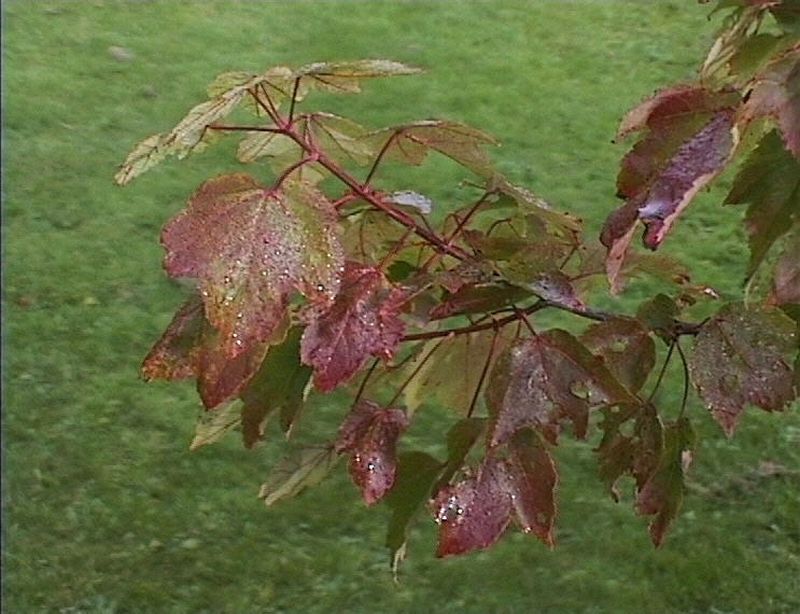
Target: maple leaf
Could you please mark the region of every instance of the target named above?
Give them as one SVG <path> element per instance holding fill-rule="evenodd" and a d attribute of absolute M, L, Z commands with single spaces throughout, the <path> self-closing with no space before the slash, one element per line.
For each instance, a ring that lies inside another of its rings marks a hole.
<path fill-rule="evenodd" d="M 779 305 L 787 311 L 787 307 L 794 306 L 796 314 L 800 315 L 800 227 L 796 227 L 794 235 L 789 238 L 783 253 L 776 263 L 771 293 L 768 302 L 773 305 Z M 796 320 L 800 321 L 799 317 L 793 316 Z"/>
<path fill-rule="evenodd" d="M 196 376 L 199 392 L 205 406 L 209 409 L 216 407 L 237 394 L 247 383 L 258 368 L 269 344 L 280 342 L 286 330 L 286 320 L 282 317 L 272 332 L 272 336 L 263 343 L 255 344 L 232 359 L 228 355 L 217 331 L 209 324 L 204 315 L 202 298 L 197 293 L 186 301 L 176 314 L 165 332 L 149 352 L 142 365 L 141 372 L 145 380 L 158 379 L 180 379 Z"/>
<path fill-rule="evenodd" d="M 286 67 L 275 67 L 260 75 L 246 75 L 242 73 L 226 73 L 219 76 L 209 88 L 211 99 L 192 108 L 187 114 L 171 131 L 150 136 L 136 145 L 123 163 L 115 176 L 115 180 L 118 185 L 124 185 L 173 154 L 182 159 L 193 152 L 201 150 L 214 133 L 208 130 L 208 126 L 217 122 L 229 114 L 245 100 L 251 100 L 253 106 L 256 107 L 251 91 L 260 86 L 270 84 L 276 92 L 285 89 L 287 73 Z M 279 102 L 280 96 L 274 96 Z"/>
<path fill-rule="evenodd" d="M 198 278 L 207 320 L 219 331 L 221 346 L 229 358 L 234 358 L 270 338 L 284 317 L 292 293 L 297 289 L 315 302 L 330 300 L 338 290 L 343 260 L 342 248 L 339 244 L 335 210 L 322 194 L 307 184 L 286 181 L 279 190 L 266 189 L 246 174 L 233 174 L 206 181 L 189 201 L 188 208 L 168 223 L 162 233 L 162 243 L 166 250 L 165 269 L 173 277 Z"/>
<path fill-rule="evenodd" d="M 442 463 L 427 453 L 415 451 L 398 455 L 396 480 L 394 486 L 385 500 L 392 513 L 387 527 L 386 546 L 390 549 L 392 570 L 396 578 L 400 563 L 405 555 L 410 525 L 429 499 L 434 484 L 442 469 Z"/>
<path fill-rule="evenodd" d="M 497 141 L 492 136 L 469 126 L 455 122 L 440 120 L 425 120 L 391 127 L 372 132 L 369 138 L 375 150 L 384 150 L 388 156 L 410 165 L 422 165 L 429 150 L 437 151 L 479 175 L 487 176 L 491 175 L 491 162 L 484 148 L 489 145 L 497 145 Z"/>
<path fill-rule="evenodd" d="M 282 500 L 295 497 L 305 490 L 318 484 L 328 475 L 338 461 L 339 456 L 332 446 L 310 446 L 293 450 L 275 466 L 261 487 L 258 497 L 264 500 L 266 506 L 270 506 Z"/>
<path fill-rule="evenodd" d="M 691 453 L 694 446 L 695 436 L 688 419 L 682 418 L 664 427 L 664 449 L 657 467 L 650 477 L 643 485 L 637 496 L 636 507 L 639 514 L 656 516 L 649 525 L 650 536 L 655 546 L 660 546 L 671 523 L 677 515 L 681 507 L 685 492 L 684 475 L 691 462 Z"/>
<path fill-rule="evenodd" d="M 754 78 L 750 94 L 739 115 L 737 122 L 739 126 L 745 127 L 756 119 L 767 117 L 773 118 L 780 128 L 786 148 L 798 159 L 800 159 L 800 44 L 799 42 L 773 60 Z"/>
<path fill-rule="evenodd" d="M 620 278 L 627 252 L 639 220 L 645 224 L 643 242 L 647 248 L 657 249 L 681 213 L 691 202 L 697 193 L 719 174 L 731 156 L 735 143 L 733 128 L 733 109 L 738 102 L 738 95 L 727 92 L 713 92 L 697 86 L 683 86 L 662 91 L 630 112 L 619 127 L 618 138 L 623 138 L 632 132 L 647 129 L 646 134 L 624 158 L 618 180 L 618 193 L 628 201 L 608 217 L 601 232 L 601 242 L 608 248 L 607 273 L 613 292 L 618 292 L 622 285 Z"/>
<path fill-rule="evenodd" d="M 555 492 L 558 482 L 558 476 L 554 462 L 547 449 L 537 434 L 527 429 L 517 433 L 511 442 L 510 453 L 507 463 L 507 485 L 518 522 L 525 533 L 533 533 L 546 544 L 552 548 L 554 544 L 553 528 L 556 516 Z"/>
<path fill-rule="evenodd" d="M 576 339 L 566 331 L 554 329 L 516 343 L 500 356 L 493 369 L 485 394 L 492 422 L 489 444 L 495 446 L 509 441 L 518 429 L 528 427 L 536 430 L 552 443 L 556 442 L 561 423 L 565 417 L 572 421 L 575 435 L 581 439 L 586 435 L 589 411 L 593 407 L 634 401 L 633 397 L 614 377 L 604 365 L 602 359 L 592 354 Z"/>
<path fill-rule="evenodd" d="M 728 436 L 732 435 L 747 404 L 753 404 L 767 411 L 780 411 L 795 398 L 789 356 L 797 351 L 798 342 L 795 324 L 779 310 L 772 308 L 747 308 L 740 304 L 732 303 L 723 307 L 712 319 L 705 323 L 696 339 L 694 350 L 689 362 L 691 378 L 701 397 L 708 405 L 714 417 Z"/>
<path fill-rule="evenodd" d="M 241 408 L 238 404 L 232 403 L 218 411 L 210 412 L 204 412 L 198 420 L 195 430 L 195 435 L 191 442 L 189 447 L 190 451 L 194 451 L 204 446 L 214 443 L 227 433 L 240 426 L 242 422 L 242 413 Z"/>
<path fill-rule="evenodd" d="M 506 465 L 502 459 L 495 457 L 487 457 L 479 467 L 476 474 L 456 484 L 442 488 L 430 503 L 430 508 L 439 527 L 438 557 L 462 554 L 474 550 L 488 548 L 498 541 L 505 531 L 511 521 L 512 501 L 507 485 Z"/>
<path fill-rule="evenodd" d="M 368 506 L 378 502 L 392 489 L 396 475 L 396 444 L 399 437 L 408 427 L 408 420 L 403 410 L 394 408 L 383 409 L 376 403 L 361 399 L 353 408 L 341 426 L 335 448 L 338 453 L 351 452 L 349 471 L 354 482 L 362 491 L 362 495 Z"/>
<path fill-rule="evenodd" d="M 310 321 L 304 333 L 301 346 L 301 355 L 304 363 L 312 366 L 314 370 L 314 383 L 317 388 L 326 393 L 354 375 L 362 366 L 369 356 L 390 359 L 401 340 L 405 327 L 399 315 L 407 297 L 405 291 L 390 285 L 382 271 L 375 267 L 347 261 L 342 279 L 341 289 L 332 304 L 324 310 L 312 310 L 309 315 Z"/>
<path fill-rule="evenodd" d="M 436 400 L 444 407 L 463 415 L 468 412 L 483 375 L 494 362 L 508 342 L 505 334 L 496 335 L 492 329 L 464 335 L 452 336 L 439 341 L 432 341 L 430 352 L 434 352 L 426 361 L 406 387 L 404 398 L 409 409 L 416 410 L 420 405 Z"/>
<path fill-rule="evenodd" d="M 288 438 L 304 404 L 306 387 L 311 375 L 311 369 L 301 363 L 299 358 L 302 329 L 298 326 L 290 329 L 284 341 L 270 348 L 262 364 L 240 396 L 244 404 L 242 412 L 244 446 L 250 448 L 263 438 L 264 424 L 268 416 L 275 412 L 280 412 L 281 425 Z"/>
<path fill-rule="evenodd" d="M 655 345 L 647 330 L 638 321 L 631 319 L 615 318 L 610 320 L 592 325 L 581 337 L 581 341 L 592 353 L 602 356 L 606 365 L 613 375 L 633 393 L 639 392 L 656 362 Z"/>
<path fill-rule="evenodd" d="M 765 258 L 771 246 L 795 224 L 800 223 L 800 163 L 783 146 L 777 133 L 773 130 L 763 138 L 736 177 L 725 202 L 729 204 L 739 204 L 750 203 L 745 220 L 751 254 L 747 272 L 748 276 L 752 275 Z"/>
<path fill-rule="evenodd" d="M 618 408 L 607 408 L 603 410 L 603 421 L 599 424 L 604 436 L 596 449 L 598 456 L 600 478 L 606 484 L 613 499 L 618 502 L 620 498 L 618 483 L 622 476 L 629 475 L 635 479 L 637 491 L 641 489 L 657 468 L 663 452 L 664 444 L 663 426 L 654 405 L 647 404 L 629 405 Z M 623 433 L 622 426 L 633 421 L 631 434 Z"/>
<path fill-rule="evenodd" d="M 205 324 L 203 313 L 203 304 L 199 294 L 194 294 L 180 307 L 165 331 L 146 356 L 141 367 L 141 374 L 145 380 L 160 379 L 172 380 L 188 378 L 197 375 L 197 367 L 200 348 L 200 341 Z"/>
<path fill-rule="evenodd" d="M 423 71 L 419 68 L 395 61 L 382 59 L 367 59 L 348 62 L 316 62 L 302 66 L 294 72 L 294 76 L 300 79 L 301 86 L 334 93 L 360 93 L 360 80 L 367 79 L 418 74 Z"/>

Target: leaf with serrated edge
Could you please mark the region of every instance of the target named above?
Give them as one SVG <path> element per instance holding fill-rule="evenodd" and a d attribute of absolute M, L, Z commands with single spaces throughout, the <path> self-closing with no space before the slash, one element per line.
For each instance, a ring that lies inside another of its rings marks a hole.
<path fill-rule="evenodd" d="M 142 364 L 141 373 L 145 380 L 160 379 L 170 380 L 188 378 L 197 374 L 197 362 L 200 349 L 200 341 L 204 326 L 203 305 L 199 295 L 194 294 L 178 310 L 166 330 L 147 355 Z"/>
<path fill-rule="evenodd" d="M 526 429 L 517 433 L 512 440 L 510 447 L 510 454 L 507 463 L 507 482 L 517 520 L 524 533 L 532 533 L 552 548 L 554 543 L 553 531 L 556 515 L 555 491 L 558 483 L 558 476 L 554 462 L 545 445 L 534 432 Z"/>
<path fill-rule="evenodd" d="M 572 421 L 576 437 L 583 438 L 586 434 L 589 412 L 593 407 L 634 401 L 633 397 L 614 377 L 604 365 L 602 359 L 593 355 L 576 339 L 566 331 L 555 329 L 516 343 L 499 358 L 493 369 L 485 394 L 492 422 L 489 444 L 493 446 L 507 442 L 519 428 L 530 427 L 539 432 L 552 443 L 556 441 L 563 419 Z"/>
<path fill-rule="evenodd" d="M 266 505 L 270 506 L 281 500 L 295 497 L 304 490 L 320 483 L 330 472 L 336 464 L 339 458 L 332 445 L 322 447 L 307 447 L 296 450 L 278 463 L 260 489 L 259 498 L 263 499 Z"/>
<path fill-rule="evenodd" d="M 349 261 L 345 267 L 340 290 L 332 304 L 323 310 L 312 310 L 307 317 L 310 321 L 304 332 L 301 347 L 302 361 L 314 368 L 314 383 L 316 388 L 324 392 L 330 391 L 353 376 L 371 356 L 387 360 L 391 358 L 403 335 L 405 326 L 399 316 L 406 299 L 406 292 L 390 285 L 382 272 L 377 268 Z"/>
<path fill-rule="evenodd" d="M 661 545 L 668 529 L 680 510 L 685 493 L 684 474 L 691 461 L 691 455 L 695 440 L 695 435 L 687 418 L 681 418 L 676 422 L 666 425 L 664 431 L 664 450 L 657 468 L 642 487 L 637 496 L 636 507 L 639 514 L 655 516 L 650 524 L 649 530 L 651 539 L 656 547 Z"/>
<path fill-rule="evenodd" d="M 614 319 L 592 325 L 580 338 L 590 351 L 603 357 L 605 364 L 615 377 L 633 393 L 639 392 L 655 364 L 655 345 L 647 330 L 637 321 L 632 319 L 614 318 Z"/>
<path fill-rule="evenodd" d="M 371 133 L 370 138 L 376 151 L 385 147 L 388 156 L 410 165 L 420 165 L 424 160 L 428 150 L 437 151 L 479 175 L 488 176 L 492 175 L 491 162 L 484 148 L 489 145 L 497 145 L 497 141 L 492 136 L 469 126 L 455 122 L 439 120 L 426 120 L 388 128 Z"/>
<path fill-rule="evenodd" d="M 194 451 L 201 447 L 214 443 L 228 432 L 240 426 L 242 421 L 242 406 L 238 403 L 231 403 L 225 407 L 213 412 L 204 412 L 202 416 L 198 420 L 195 431 L 195 435 L 190 445 L 190 451 Z"/>
<path fill-rule="evenodd" d="M 173 277 L 198 278 L 207 319 L 219 331 L 222 345 L 231 359 L 269 338 L 282 320 L 293 292 L 298 290 L 315 302 L 330 300 L 338 290 L 343 261 L 335 210 L 322 194 L 308 184 L 285 182 L 281 190 L 268 190 L 246 174 L 237 174 L 219 177 L 206 182 L 190 200 L 187 209 L 167 224 L 162 234 L 162 242 L 166 250 L 165 269 Z"/>
<path fill-rule="evenodd" d="M 187 114 L 171 131 L 150 136 L 136 145 L 121 166 L 115 177 L 116 184 L 124 185 L 170 156 L 175 155 L 182 158 L 193 152 L 201 149 L 212 134 L 208 127 L 227 116 L 244 101 L 249 101 L 251 109 L 259 115 L 263 116 L 264 112 L 249 92 L 259 87 L 267 88 L 274 106 L 280 105 L 281 100 L 291 95 L 290 87 L 293 77 L 289 68 L 279 66 L 271 69 L 260 75 L 251 75 L 241 72 L 232 72 L 220 74 L 208 88 L 211 99 L 192 108 Z"/>
<path fill-rule="evenodd" d="M 497 457 L 487 457 L 479 468 L 475 476 L 471 476 L 456 484 L 442 488 L 430 503 L 430 508 L 439 527 L 438 557 L 462 554 L 475 550 L 488 548 L 498 541 L 505 531 L 511 519 L 512 501 L 507 486 L 506 464 Z"/>
<path fill-rule="evenodd" d="M 295 71 L 295 75 L 305 86 L 333 93 L 357 93 L 361 91 L 360 81 L 366 79 L 419 74 L 421 69 L 395 61 L 380 59 L 368 59 L 349 62 L 317 62 L 303 66 Z"/>
<path fill-rule="evenodd" d="M 711 319 L 705 323 L 696 339 L 693 353 L 688 363 L 692 381 L 715 418 L 728 436 L 732 435 L 746 405 L 753 404 L 767 411 L 781 411 L 795 396 L 792 383 L 791 356 L 796 352 L 798 342 L 794 322 L 777 309 L 748 307 L 734 303 L 725 306 Z"/>
<path fill-rule="evenodd" d="M 778 134 L 773 130 L 763 138 L 736 177 L 725 202 L 731 204 L 749 203 L 745 220 L 751 255 L 748 267 L 748 276 L 753 274 L 764 259 L 772 245 L 795 224 L 800 223 L 800 163 L 784 147 Z"/>
<path fill-rule="evenodd" d="M 398 438 L 408 428 L 408 420 L 403 410 L 394 408 L 382 408 L 375 403 L 362 399 L 356 404 L 339 429 L 339 435 L 335 445 L 336 452 L 350 452 L 349 472 L 355 484 L 361 489 L 363 498 L 367 505 L 373 505 L 382 499 L 393 487 L 396 475 L 396 446 Z"/>

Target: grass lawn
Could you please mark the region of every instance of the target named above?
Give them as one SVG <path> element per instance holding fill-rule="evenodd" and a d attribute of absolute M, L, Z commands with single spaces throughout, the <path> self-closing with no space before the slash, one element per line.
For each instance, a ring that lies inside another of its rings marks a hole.
<path fill-rule="evenodd" d="M 380 125 L 427 117 L 447 117 L 480 126 L 503 140 L 496 158 L 501 169 L 563 208 L 583 216 L 595 231 L 613 205 L 615 169 L 624 147 L 610 142 L 622 113 L 657 87 L 691 76 L 716 27 L 705 19 L 709 8 L 690 1 L 541 0 L 409 1 L 378 0 L 146 2 L 9 0 L 3 3 L 4 399 L 4 609 L 10 613 L 53 612 L 628 612 L 800 612 L 800 418 L 797 408 L 780 416 L 748 411 L 734 440 L 725 440 L 695 396 L 689 410 L 700 436 L 690 498 L 663 548 L 655 552 L 628 500 L 614 505 L 594 476 L 591 443 L 564 443 L 557 452 L 561 467 L 559 546 L 552 553 L 531 537 L 511 533 L 491 551 L 443 561 L 433 558 L 435 525 L 425 520 L 415 529 L 399 586 L 392 583 L 383 542 L 387 509 L 365 510 L 343 471 L 297 500 L 267 511 L 256 497 L 259 484 L 281 451 L 278 438 L 255 452 L 243 450 L 235 436 L 194 453 L 187 452 L 200 404 L 190 384 L 142 384 L 137 375 L 138 364 L 186 292 L 160 271 L 159 229 L 204 178 L 238 168 L 225 145 L 182 162 L 169 162 L 122 190 L 111 185 L 115 168 L 138 139 L 171 126 L 204 95 L 205 85 L 220 71 L 331 59 L 386 57 L 428 67 L 427 75 L 369 84 L 363 97 L 319 98 L 330 109 Z M 695 276 L 731 298 L 738 293 L 747 257 L 741 243 L 740 210 L 718 206 L 725 189 L 717 187 L 693 206 L 664 249 L 694 266 Z M 463 172 L 437 162 L 404 184 L 446 202 Z M 318 407 L 300 429 L 334 424 L 344 409 L 335 399 Z M 680 387 L 676 379 L 657 398 L 661 407 L 679 409 Z M 124 62 L 109 52 L 114 45 L 133 53 Z M 765 460 L 786 470 L 759 471 Z M 651 287 L 633 287 L 631 302 Z M 389 172 L 387 182 L 407 176 Z"/>

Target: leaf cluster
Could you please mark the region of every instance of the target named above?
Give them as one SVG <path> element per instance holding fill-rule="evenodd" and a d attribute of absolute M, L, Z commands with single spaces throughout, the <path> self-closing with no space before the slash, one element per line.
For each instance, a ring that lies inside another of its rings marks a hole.
<path fill-rule="evenodd" d="M 598 242 L 584 235 L 581 220 L 553 209 L 545 199 L 511 182 L 494 168 L 488 152 L 498 141 L 480 130 L 447 120 L 426 120 L 375 129 L 329 112 L 303 110 L 316 91 L 355 95 L 369 79 L 415 74 L 416 68 L 384 59 L 278 67 L 260 73 L 226 72 L 209 85 L 208 97 L 174 127 L 137 144 L 115 177 L 123 186 L 169 156 L 182 158 L 223 138 L 240 137 L 237 158 L 257 170 L 211 178 L 163 229 L 164 269 L 170 277 L 193 279 L 196 287 L 145 359 L 141 372 L 146 379 L 195 378 L 205 410 L 191 446 L 194 450 L 238 429 L 247 448 L 257 447 L 267 436 L 269 418 L 277 415 L 281 430 L 292 440 L 312 397 L 343 389 L 354 399 L 336 434 L 311 448 L 294 445 L 263 484 L 260 495 L 269 506 L 321 481 L 343 455 L 367 506 L 385 501 L 392 512 L 386 537 L 394 570 L 405 555 L 410 525 L 427 509 L 439 526 L 439 557 L 491 547 L 513 524 L 552 547 L 555 543 L 557 468 L 553 453 L 565 431 L 582 440 L 597 432 L 599 476 L 618 500 L 622 478 L 631 477 L 635 511 L 651 518 L 651 540 L 659 546 L 680 508 L 695 441 L 688 409 L 690 383 L 729 437 L 750 405 L 772 412 L 785 409 L 798 395 L 800 290 L 800 7 L 795 0 L 764 2 L 723 0 L 716 9 L 730 11 L 695 81 L 664 88 L 627 113 L 617 138 L 638 137 L 622 161 L 616 187 L 623 204 L 609 215 Z M 717 298 L 712 288 L 692 285 L 686 268 L 663 256 L 634 250 L 633 237 L 642 227 L 644 247 L 657 250 L 697 193 L 743 159 L 725 203 L 747 205 L 745 224 L 751 251 L 748 275 L 766 276 L 767 290 L 721 306 L 704 322 L 683 319 L 690 304 Z M 422 165 L 430 154 L 445 156 L 470 175 L 460 202 L 445 206 L 401 184 L 392 191 L 378 188 L 375 181 L 384 165 Z M 671 292 L 646 299 L 635 313 L 611 313 L 593 308 L 603 279 L 615 294 L 635 275 L 656 275 L 670 284 Z M 454 424 L 442 439 L 443 458 L 405 447 L 403 437 L 418 411 L 451 410 Z M 672 359 L 684 365 L 684 397 L 680 408 L 660 410 L 653 400 Z M 541 328 L 538 313 L 558 310 L 590 325 L 581 329 Z M 237 112 L 250 119 L 231 122 Z"/>

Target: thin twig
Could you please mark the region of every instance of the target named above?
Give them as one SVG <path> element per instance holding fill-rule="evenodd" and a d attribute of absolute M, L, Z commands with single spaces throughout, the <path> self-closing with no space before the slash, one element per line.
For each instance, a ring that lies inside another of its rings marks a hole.
<path fill-rule="evenodd" d="M 660 386 L 664 376 L 677 342 L 677 340 L 673 340 L 670 344 L 668 352 L 665 358 L 664 362 L 660 371 L 656 382 L 647 400 L 648 405 L 652 401 Z"/>
<path fill-rule="evenodd" d="M 683 390 L 683 394 L 679 416 L 680 419 L 684 416 L 688 398 L 690 377 L 687 359 L 677 337 L 674 343 L 682 362 L 684 379 Z"/>
<path fill-rule="evenodd" d="M 481 389 L 485 380 L 487 374 L 496 348 L 497 339 L 499 335 L 499 328 L 495 328 L 495 329 L 490 348 L 471 401 L 466 417 L 469 418 L 473 415 Z"/>
<path fill-rule="evenodd" d="M 290 124 L 293 122 L 295 106 L 297 99 L 297 95 L 300 82 L 301 78 L 297 76 L 295 79 L 291 96 L 290 107 L 288 115 L 288 123 Z"/>

